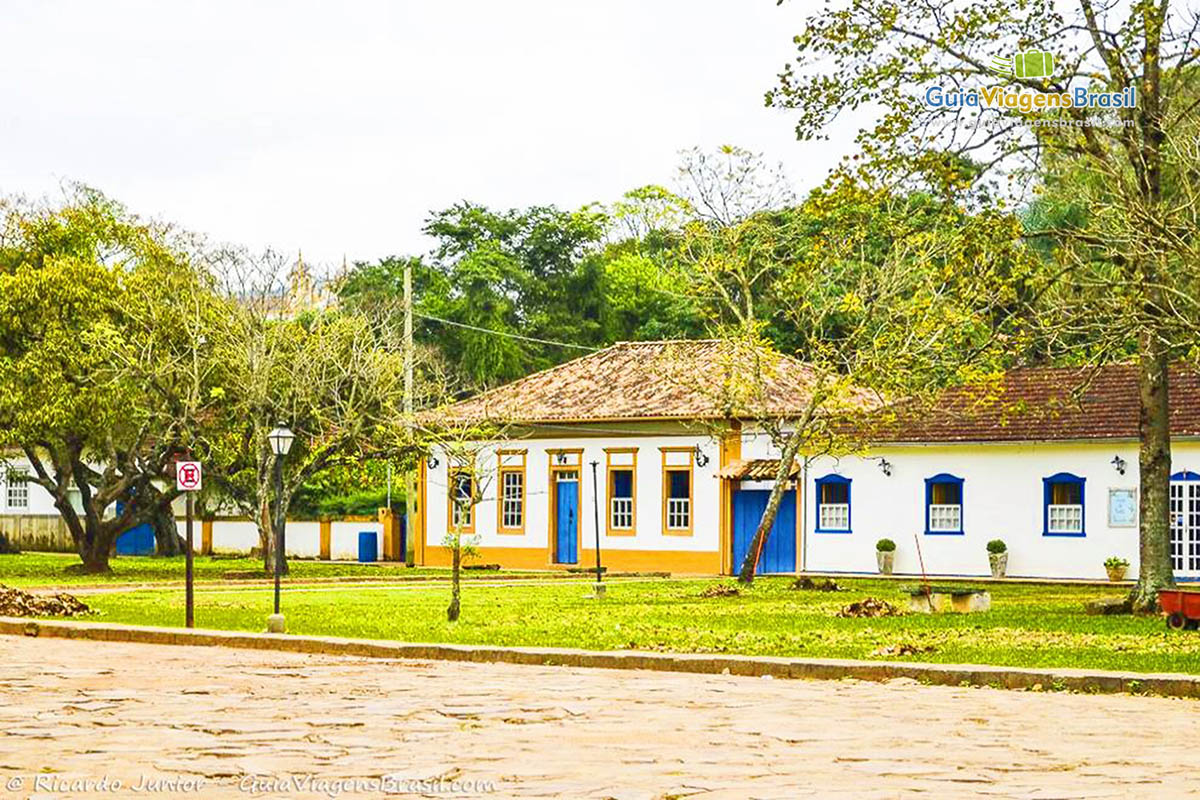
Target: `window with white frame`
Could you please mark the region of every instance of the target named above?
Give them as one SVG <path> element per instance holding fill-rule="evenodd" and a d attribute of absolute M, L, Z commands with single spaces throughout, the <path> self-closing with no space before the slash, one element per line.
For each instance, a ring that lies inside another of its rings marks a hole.
<path fill-rule="evenodd" d="M 498 461 L 498 532 L 508 534 L 524 534 L 525 515 L 526 483 L 525 461 L 526 452 L 522 450 L 500 450 L 497 455 Z"/>
<path fill-rule="evenodd" d="M 1056 535 L 1081 536 L 1085 535 L 1085 479 L 1069 473 L 1059 473 L 1053 476 L 1043 479 L 1044 493 L 1044 535 Z"/>
<path fill-rule="evenodd" d="M 7 474 L 6 503 L 9 509 L 27 509 L 29 497 L 28 492 L 28 474 L 22 469 L 10 469 Z"/>
<path fill-rule="evenodd" d="M 829 475 L 816 480 L 817 533 L 848 533 L 851 529 L 851 498 L 850 494 L 851 480 L 838 475 Z"/>
<path fill-rule="evenodd" d="M 955 476 L 943 473 L 926 480 L 926 534 L 963 534 L 963 480 Z"/>
<path fill-rule="evenodd" d="M 501 519 L 502 527 L 506 529 L 519 529 L 523 527 L 524 485 L 524 472 L 513 470 L 504 470 L 501 474 L 502 504 Z"/>

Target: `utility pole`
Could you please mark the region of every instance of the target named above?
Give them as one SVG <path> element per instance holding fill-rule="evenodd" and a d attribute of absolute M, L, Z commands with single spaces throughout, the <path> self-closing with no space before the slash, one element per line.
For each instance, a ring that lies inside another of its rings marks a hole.
<path fill-rule="evenodd" d="M 414 354 L 413 319 L 412 258 L 405 261 L 404 279 L 404 410 L 410 450 L 415 443 L 414 408 L 413 364 Z M 415 464 L 405 471 L 405 521 L 406 539 L 413 543 L 415 558 L 416 546 L 413 522 L 414 514 Z M 407 553 L 400 553 L 401 560 L 407 560 Z M 404 543 L 406 550 L 408 542 Z"/>

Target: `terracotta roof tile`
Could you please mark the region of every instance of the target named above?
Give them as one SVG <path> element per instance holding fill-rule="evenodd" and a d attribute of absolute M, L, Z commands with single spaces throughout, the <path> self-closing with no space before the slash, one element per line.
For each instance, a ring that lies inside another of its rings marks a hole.
<path fill-rule="evenodd" d="M 737 410 L 747 408 L 746 402 L 733 397 L 726 387 L 742 383 L 728 377 L 754 368 L 755 362 L 763 366 L 765 390 L 752 407 L 773 414 L 785 414 L 805 407 L 813 378 L 812 369 L 794 359 L 760 350 L 757 355 L 716 340 L 679 340 L 647 342 L 624 342 L 518 380 L 456 404 L 444 411 L 450 420 L 485 419 L 521 423 L 577 421 L 660 419 L 708 419 L 744 415 Z"/>
<path fill-rule="evenodd" d="M 491 420 L 515 423 L 619 421 L 623 420 L 747 418 L 747 401 L 722 388 L 747 383 L 729 378 L 763 364 L 765 392 L 752 403 L 756 412 L 781 416 L 798 415 L 809 401 L 814 374 L 810 367 L 794 359 L 769 352 L 741 350 L 720 340 L 624 342 L 507 384 L 434 413 L 443 421 Z M 1043 367 L 1014 369 L 1004 374 L 996 387 L 960 387 L 943 392 L 932 405 L 903 410 L 864 435 L 874 442 L 974 442 L 1136 439 L 1139 409 L 1136 366 L 1127 364 L 1093 369 Z M 1179 368 L 1171 370 L 1171 431 L 1176 436 L 1200 436 L 1200 372 Z M 857 408 L 876 406 L 863 391 Z"/>
<path fill-rule="evenodd" d="M 1109 365 L 1095 370 L 1044 367 L 1014 369 L 1004 374 L 997 391 L 963 386 L 947 391 L 929 408 L 904 414 L 877 429 L 871 438 L 878 442 L 972 442 L 1131 439 L 1138 437 L 1139 401 L 1136 365 Z M 1175 368 L 1170 373 L 1171 431 L 1174 436 L 1200 435 L 1200 372 Z"/>
<path fill-rule="evenodd" d="M 717 471 L 716 477 L 737 480 L 752 480 L 759 481 L 775 479 L 779 464 L 779 459 L 752 459 L 748 460 L 734 460 Z M 790 472 L 790 477 L 794 479 L 799 475 L 800 469 L 799 462 L 794 463 Z"/>

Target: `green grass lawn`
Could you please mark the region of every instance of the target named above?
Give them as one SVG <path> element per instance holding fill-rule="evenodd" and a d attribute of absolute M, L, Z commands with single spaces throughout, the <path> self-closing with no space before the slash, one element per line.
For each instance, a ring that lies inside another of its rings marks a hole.
<path fill-rule="evenodd" d="M 576 583 L 543 583 L 507 586 L 465 585 L 462 618 L 457 624 L 446 623 L 444 610 L 449 598 L 448 586 L 415 584 L 395 587 L 297 588 L 285 592 L 284 607 L 291 633 L 416 641 L 765 655 L 896 659 L 871 654 L 881 647 L 903 644 L 935 648 L 909 660 L 1200 673 L 1200 633 L 1167 631 L 1160 618 L 1084 615 L 1083 601 L 1120 593 L 1107 587 L 993 585 L 993 611 L 971 615 L 907 615 L 895 618 L 845 619 L 834 616 L 841 606 L 871 595 L 900 605 L 905 599 L 897 582 L 853 578 L 841 581 L 849 590 L 837 593 L 791 590 L 787 578 L 761 578 L 740 596 L 704 599 L 698 595 L 712 580 L 641 580 L 610 583 L 605 601 L 584 599 L 589 587 Z M 271 606 L 270 590 L 214 587 L 197 592 L 197 627 L 262 631 Z M 172 588 L 87 596 L 86 601 L 100 612 L 99 620 L 146 625 L 182 625 L 183 594 Z"/>
<path fill-rule="evenodd" d="M 108 574 L 79 574 L 68 572 L 68 568 L 79 564 L 79 557 L 69 554 L 39 553 L 24 553 L 15 555 L 0 555 L 0 584 L 18 587 L 61 586 L 132 583 L 171 583 L 184 581 L 185 557 L 164 558 L 147 556 L 120 556 L 111 559 L 112 572 Z M 291 581 L 333 578 L 397 578 L 449 577 L 449 570 L 445 568 L 408 568 L 396 562 L 380 562 L 373 564 L 339 563 L 295 559 L 290 562 Z M 266 579 L 261 560 L 246 558 L 218 558 L 197 556 L 194 560 L 196 582 Z M 467 569 L 464 573 L 468 578 L 514 577 L 534 573 L 502 572 Z"/>

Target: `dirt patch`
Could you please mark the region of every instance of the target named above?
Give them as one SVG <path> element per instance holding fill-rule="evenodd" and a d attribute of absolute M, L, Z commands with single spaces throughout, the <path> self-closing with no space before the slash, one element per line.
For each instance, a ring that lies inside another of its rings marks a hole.
<path fill-rule="evenodd" d="M 837 617 L 848 618 L 868 618 L 900 616 L 902 611 L 888 602 L 878 599 L 869 597 L 861 601 L 855 602 L 843 607 L 838 613 Z"/>
<path fill-rule="evenodd" d="M 737 587 L 727 584 L 716 584 L 707 587 L 700 592 L 699 596 L 703 598 L 730 597 L 737 596 L 741 593 Z"/>
<path fill-rule="evenodd" d="M 931 645 L 922 646 L 906 643 L 901 643 L 878 648 L 871 652 L 869 656 L 878 657 L 909 656 L 935 652 L 937 648 Z"/>
<path fill-rule="evenodd" d="M 51 595 L 33 594 L 9 587 L 0 584 L 0 616 L 24 617 L 35 616 L 78 616 L 93 613 L 89 607 L 73 595 L 62 593 Z"/>
<path fill-rule="evenodd" d="M 843 591 L 843 588 L 838 585 L 834 580 L 826 578 L 813 581 L 812 578 L 805 576 L 796 579 L 789 587 L 793 590 L 803 590 L 832 592 Z"/>

